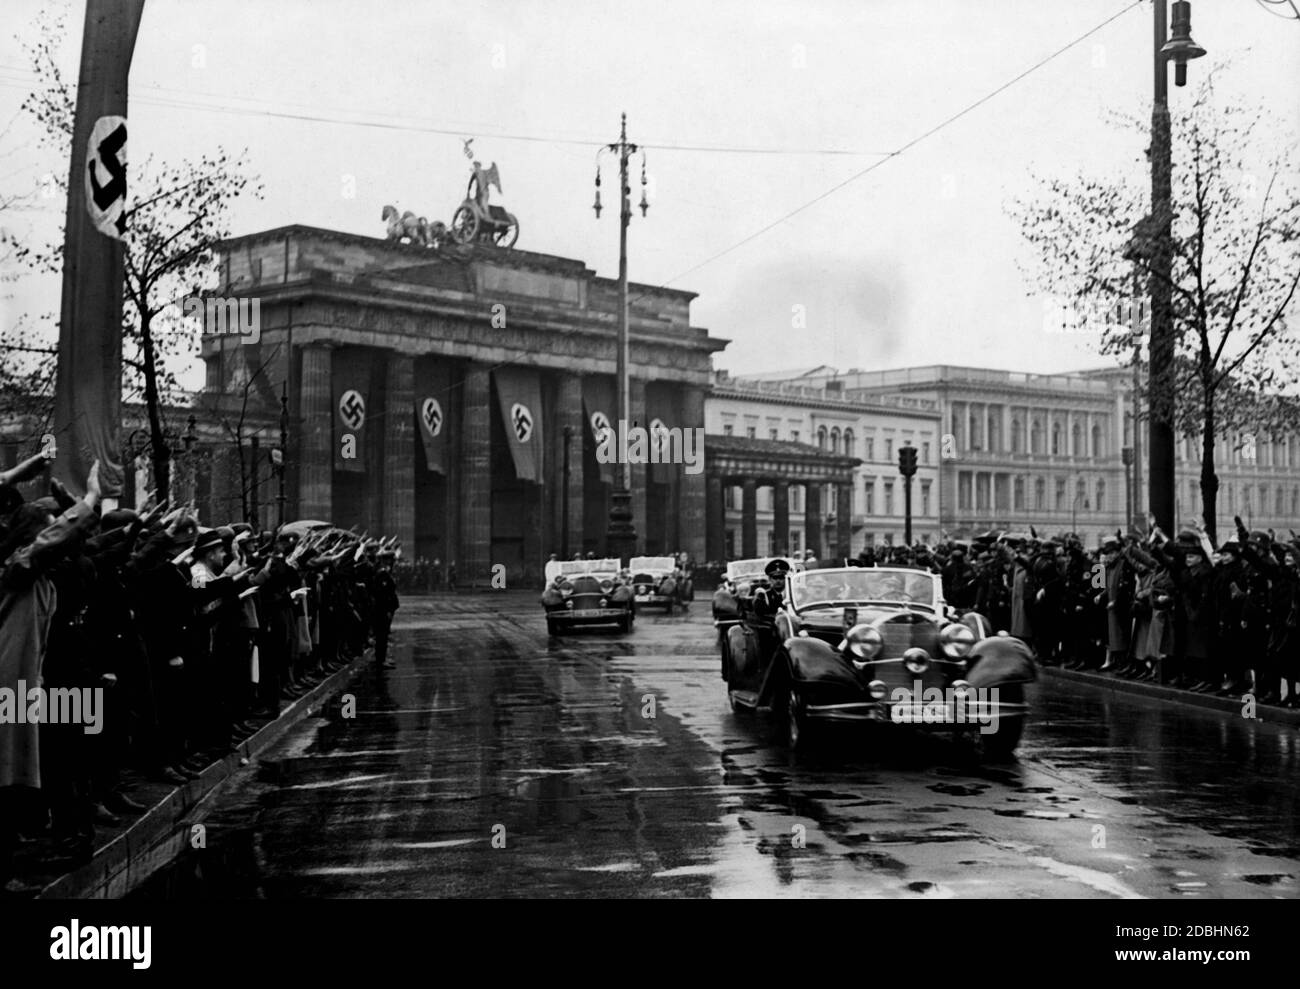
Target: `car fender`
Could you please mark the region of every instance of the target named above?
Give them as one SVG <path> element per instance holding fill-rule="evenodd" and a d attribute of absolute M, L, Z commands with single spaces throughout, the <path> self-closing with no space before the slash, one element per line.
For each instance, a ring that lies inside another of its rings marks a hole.
<path fill-rule="evenodd" d="M 543 594 L 541 598 L 541 602 L 547 609 L 551 609 L 563 606 L 564 600 L 563 594 L 559 591 L 549 587 Z"/>
<path fill-rule="evenodd" d="M 790 676 L 794 682 L 841 683 L 856 689 L 857 683 L 851 671 L 845 664 L 839 652 L 821 639 L 796 636 L 786 640 L 783 647 Z"/>
<path fill-rule="evenodd" d="M 1011 636 L 999 635 L 988 638 L 976 643 L 968 657 L 969 669 L 966 679 L 974 688 L 991 687 L 1006 684 L 1031 682 L 1037 679 L 1037 672 L 1029 647 L 1021 640 Z"/>
<path fill-rule="evenodd" d="M 718 621 L 738 620 L 739 616 L 739 607 L 735 596 L 725 589 L 719 588 L 714 594 L 712 600 L 712 608 L 714 619 Z"/>

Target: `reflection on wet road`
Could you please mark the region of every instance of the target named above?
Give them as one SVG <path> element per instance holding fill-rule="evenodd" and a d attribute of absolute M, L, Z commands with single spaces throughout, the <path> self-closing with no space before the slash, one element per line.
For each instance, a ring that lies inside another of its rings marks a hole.
<path fill-rule="evenodd" d="M 1048 679 L 1031 693 L 1033 717 L 1015 762 L 972 768 L 948 741 L 890 731 L 886 753 L 877 738 L 843 733 L 814 758 L 788 755 L 777 726 L 727 709 L 705 600 L 684 616 L 640 615 L 631 635 L 593 631 L 548 640 L 535 594 L 504 594 L 408 599 L 399 613 L 397 669 L 356 678 L 352 718 L 338 704 L 298 729 L 226 791 L 204 818 L 208 846 L 155 877 L 141 896 L 388 897 L 439 896 L 1295 897 L 1300 894 L 1300 733 L 1203 710 L 1112 695 L 1088 686 Z"/>

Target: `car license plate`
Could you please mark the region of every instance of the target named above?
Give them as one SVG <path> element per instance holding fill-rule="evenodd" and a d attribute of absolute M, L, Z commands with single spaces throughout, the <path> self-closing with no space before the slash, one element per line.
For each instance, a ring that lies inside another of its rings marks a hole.
<path fill-rule="evenodd" d="M 898 718 L 913 723 L 948 723 L 954 721 L 954 712 L 947 704 L 940 702 L 926 703 L 911 703 L 896 706 L 899 710 Z"/>

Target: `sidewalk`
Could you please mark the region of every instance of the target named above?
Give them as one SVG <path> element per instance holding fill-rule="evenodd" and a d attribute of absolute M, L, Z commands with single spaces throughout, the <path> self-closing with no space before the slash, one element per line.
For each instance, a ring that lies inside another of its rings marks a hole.
<path fill-rule="evenodd" d="M 292 701 L 281 712 L 238 745 L 235 751 L 204 769 L 198 778 L 176 788 L 160 782 L 143 781 L 131 796 L 149 808 L 137 817 L 124 817 L 122 827 L 96 827 L 96 847 L 91 861 L 64 874 L 22 872 L 20 859 L 20 877 L 41 887 L 34 895 L 39 899 L 119 898 L 126 895 L 178 855 L 192 837 L 183 823 L 195 808 L 218 793 L 228 779 L 280 739 L 286 732 L 316 712 L 374 659 L 370 648 L 361 657 L 325 678 L 304 695 Z"/>
<path fill-rule="evenodd" d="M 1069 680 L 1123 693 L 1210 709 L 1239 716 L 1244 708 L 1241 697 L 1220 697 L 1213 694 L 1199 694 L 1173 687 L 1149 682 L 1138 682 L 1093 671 L 1073 671 L 1058 667 L 1040 667 L 1040 672 L 1046 678 Z M 1270 705 L 1257 704 L 1255 713 L 1258 720 L 1268 723 L 1300 728 L 1300 709 L 1291 709 Z"/>

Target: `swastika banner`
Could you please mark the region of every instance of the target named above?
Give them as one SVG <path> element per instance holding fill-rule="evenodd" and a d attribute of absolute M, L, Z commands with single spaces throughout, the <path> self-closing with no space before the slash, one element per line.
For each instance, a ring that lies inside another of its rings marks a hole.
<path fill-rule="evenodd" d="M 67 205 L 64 230 L 63 276 L 53 430 L 60 453 L 53 466 L 54 476 L 80 496 L 93 461 L 101 461 L 100 480 L 105 496 L 118 498 L 122 492 L 120 381 L 121 356 L 124 211 L 127 203 L 126 144 L 127 82 L 145 0 L 99 0 L 86 4 L 71 147 Z"/>
<path fill-rule="evenodd" d="M 418 432 L 422 441 L 426 466 L 429 471 L 447 475 L 446 465 L 449 434 L 447 417 L 450 399 L 449 378 L 446 364 L 437 364 L 427 377 L 422 375 L 418 381 L 415 399 L 415 412 Z"/>
<path fill-rule="evenodd" d="M 371 367 L 370 355 L 364 351 L 341 349 L 334 352 L 332 360 L 332 404 L 334 428 L 334 470 L 339 471 L 363 473 L 367 470 L 367 453 L 365 442 L 372 412 L 370 397 Z"/>
<path fill-rule="evenodd" d="M 540 482 L 542 474 L 542 410 L 539 378 L 534 370 L 515 367 L 504 367 L 493 371 L 502 419 L 518 479 Z"/>

